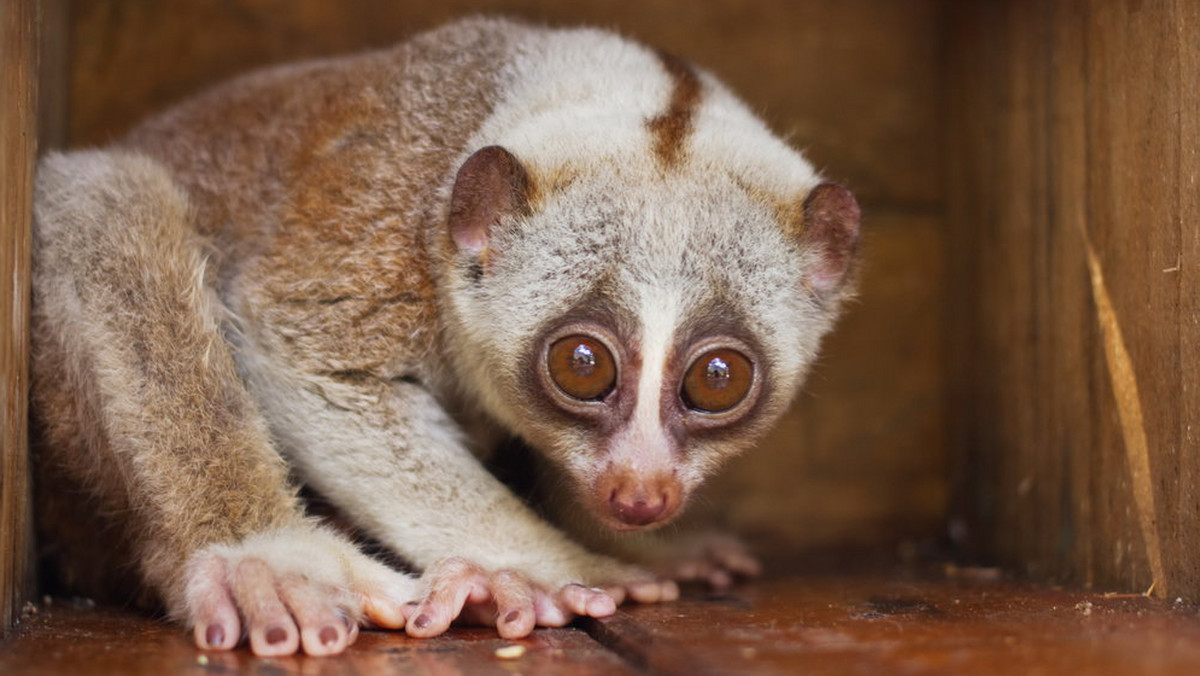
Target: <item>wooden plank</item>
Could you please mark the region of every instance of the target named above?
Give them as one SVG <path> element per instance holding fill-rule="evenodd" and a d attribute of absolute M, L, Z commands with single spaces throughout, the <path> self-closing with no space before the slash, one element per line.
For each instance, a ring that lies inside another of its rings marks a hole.
<path fill-rule="evenodd" d="M 1032 673 L 1143 674 L 1184 674 L 1200 668 L 1200 621 L 1191 606 L 1138 596 L 1124 598 L 1000 582 L 842 574 L 774 580 L 724 596 L 691 596 L 675 604 L 627 608 L 613 617 L 583 623 L 587 631 L 652 674 L 690 676 L 709 674 L 805 674 L 811 676 L 861 674 L 1027 674 Z"/>
<path fill-rule="evenodd" d="M 948 237 L 968 261 L 953 268 L 949 329 L 969 340 L 954 356 L 954 443 L 961 444 L 959 505 L 1000 560 L 1035 576 L 1134 590 L 1154 586 L 1157 594 L 1200 594 L 1200 556 L 1193 543 L 1198 526 L 1195 407 L 1183 403 L 1195 395 L 1197 347 L 1194 282 L 1185 257 L 1195 248 L 1196 115 L 1197 43 L 1186 30 L 1196 26 L 1190 3 L 1064 2 L 1048 3 L 956 3 L 950 13 L 946 73 Z"/>
<path fill-rule="evenodd" d="M 579 623 L 595 640 L 575 629 L 536 630 L 530 638 L 514 642 L 495 638 L 493 630 L 458 628 L 439 638 L 415 640 L 393 632 L 365 631 L 345 655 L 334 658 L 256 659 L 245 650 L 203 654 L 192 648 L 183 629 L 123 611 L 77 607 L 62 601 L 38 608 L 0 648 L 0 673 L 13 675 L 66 673 L 87 676 L 113 674 L 303 674 L 313 676 L 388 673 L 423 674 L 643 674 L 697 676 L 708 674 L 782 675 L 1087 673 L 1097 676 L 1195 673 L 1200 667 L 1200 615 L 1195 605 L 1143 597 L 1066 591 L 993 579 L 995 569 L 906 572 L 896 574 L 815 572 L 767 581 L 722 595 L 689 594 L 681 602 L 654 606 L 626 606 L 615 617 Z M 525 654 L 514 660 L 497 659 L 495 649 L 514 643 L 525 646 Z"/>
<path fill-rule="evenodd" d="M 720 673 L 711 662 L 689 650 L 690 645 L 684 637 L 672 635 L 668 632 L 649 630 L 627 613 L 622 612 L 610 617 L 601 619 L 589 618 L 580 619 L 577 623 L 599 643 L 620 656 L 640 670 L 653 674 L 687 674 L 691 676 L 703 676 Z"/>
<path fill-rule="evenodd" d="M 343 656 L 332 658 L 255 658 L 247 650 L 201 653 L 192 646 L 189 635 L 180 627 L 111 608 L 90 608 L 61 601 L 52 606 L 41 606 L 36 614 L 30 615 L 0 651 L 0 674 L 72 674 L 80 676 L 158 676 L 162 674 L 303 674 L 307 676 L 345 676 L 400 673 L 416 676 L 458 674 L 509 676 L 515 673 L 568 673 L 583 676 L 634 676 L 638 672 L 581 632 L 570 629 L 542 629 L 525 639 L 510 642 L 496 637 L 494 630 L 457 628 L 447 635 L 431 639 L 411 639 L 401 633 L 365 630 Z M 526 650 L 518 659 L 504 659 L 495 655 L 497 649 L 515 644 Z"/>
<path fill-rule="evenodd" d="M 1114 471 L 1109 478 L 1125 477 L 1119 498 L 1136 517 L 1137 536 L 1116 544 L 1111 567 L 1133 576 L 1139 585 L 1159 584 L 1167 594 L 1174 589 L 1164 567 L 1165 528 L 1178 504 L 1176 489 L 1160 490 L 1154 485 L 1160 478 L 1169 481 L 1178 476 L 1180 375 L 1180 348 L 1178 327 L 1179 275 L 1162 272 L 1179 263 L 1178 184 L 1179 166 L 1179 41 L 1174 39 L 1178 7 L 1135 8 L 1129 3 L 1093 3 L 1089 8 L 1087 55 L 1091 86 L 1088 98 L 1088 200 L 1091 207 L 1085 244 L 1095 250 L 1095 270 L 1103 269 L 1112 303 L 1112 330 L 1102 333 L 1109 346 L 1118 327 L 1133 367 L 1126 377 L 1106 344 L 1104 381 L 1111 391 L 1123 442 L 1119 450 L 1125 472 Z M 1188 559 L 1178 563 L 1194 565 L 1198 559 L 1178 551 Z M 1096 303 L 1103 323 L 1105 308 Z"/>
<path fill-rule="evenodd" d="M 1181 348 L 1179 375 L 1181 381 L 1177 489 L 1179 498 L 1167 536 L 1169 574 L 1178 588 L 1189 590 L 1200 589 L 1200 567 L 1196 550 L 1196 524 L 1200 524 L 1200 454 L 1195 451 L 1200 448 L 1200 350 L 1196 349 L 1200 333 L 1200 113 L 1200 48 L 1195 47 L 1195 37 L 1200 31 L 1200 3 L 1181 2 L 1175 36 L 1180 46 L 1179 88 L 1180 92 L 1179 146 L 1178 184 L 1180 251 L 1176 271 L 1163 273 L 1177 275 L 1180 292 L 1178 333 Z M 1182 556 L 1175 553 L 1181 551 L 1191 552 Z"/>
<path fill-rule="evenodd" d="M 7 0 L 0 8 L 0 62 L 4 68 L 0 81 L 0 98 L 4 103 L 4 114 L 0 115 L 0 267 L 0 635 L 5 633 L 32 589 L 27 439 L 28 340 L 30 287 L 29 276 L 30 224 L 37 127 L 38 3 L 33 0 Z"/>

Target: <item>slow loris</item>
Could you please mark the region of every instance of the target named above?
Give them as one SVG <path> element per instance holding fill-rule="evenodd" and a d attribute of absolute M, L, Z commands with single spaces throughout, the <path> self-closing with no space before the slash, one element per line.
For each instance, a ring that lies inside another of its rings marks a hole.
<path fill-rule="evenodd" d="M 682 60 L 598 30 L 553 30 L 496 19 L 467 19 L 417 37 L 390 50 L 268 69 L 227 83 L 152 118 L 108 148 L 49 156 L 39 167 L 36 198 L 34 382 L 39 502 L 51 559 L 82 591 L 99 594 L 124 572 L 191 628 L 199 648 L 232 649 L 246 637 L 258 655 L 344 651 L 362 620 L 425 637 L 441 633 L 464 611 L 514 638 L 578 615 L 607 616 L 626 598 L 649 603 L 676 597 L 674 568 L 654 568 L 666 544 L 636 534 L 674 519 L 707 475 L 755 443 L 789 403 L 847 296 L 856 258 L 860 209 L 848 191 L 823 179 L 712 76 Z M 479 457 L 505 436 L 519 438 L 543 456 L 556 476 L 553 526 L 486 471 Z M 345 535 L 308 517 L 297 491 L 301 483 L 327 499 L 354 524 L 423 572 L 416 579 L 368 557 Z M 756 566 L 741 550 L 721 548 L 686 568 L 718 581 Z"/>

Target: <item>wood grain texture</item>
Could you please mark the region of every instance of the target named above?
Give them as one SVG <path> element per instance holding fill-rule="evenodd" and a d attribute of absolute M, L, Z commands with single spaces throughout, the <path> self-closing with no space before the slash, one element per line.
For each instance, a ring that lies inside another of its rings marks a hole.
<path fill-rule="evenodd" d="M 37 114 L 38 26 L 39 3 L 34 0 L 5 0 L 0 7 L 0 100 L 4 109 L 0 117 L 0 296 L 0 636 L 6 633 L 24 600 L 31 596 L 32 584 L 27 439 L 28 344 L 30 284 L 29 260 L 34 158 L 36 154 Z"/>
<path fill-rule="evenodd" d="M 665 676 L 699 676 L 733 674 L 777 675 L 916 674 L 982 674 L 1083 673 L 1099 675 L 1186 674 L 1200 667 L 1200 623 L 1189 606 L 1156 599 L 1064 591 L 1011 583 L 899 576 L 828 574 L 766 582 L 722 596 L 686 597 L 674 605 L 630 607 L 609 618 L 584 621 L 583 626 L 601 642 L 645 665 L 647 673 Z"/>
<path fill-rule="evenodd" d="M 40 607 L 0 649 L 0 674 L 45 674 L 155 676 L 162 674 L 232 674 L 328 676 L 399 673 L 425 676 L 540 674 L 686 676 L 745 674 L 750 676 L 915 674 L 1085 674 L 1101 676 L 1194 674 L 1200 669 L 1200 619 L 1195 605 L 1143 597 L 1060 590 L 999 580 L 983 581 L 996 571 L 951 569 L 948 577 L 938 571 L 852 572 L 809 571 L 806 577 L 768 580 L 721 595 L 689 594 L 677 603 L 654 606 L 626 606 L 609 618 L 579 622 L 574 628 L 536 630 L 529 638 L 513 642 L 496 639 L 493 630 L 456 627 L 435 639 L 411 639 L 398 632 L 365 631 L 342 657 L 255 658 L 244 648 L 228 653 L 195 651 L 181 628 L 112 609 L 71 608 L 69 602 Z M 524 655 L 508 660 L 498 659 L 495 649 L 516 643 L 525 647 Z"/>
<path fill-rule="evenodd" d="M 355 676 L 361 674 L 409 674 L 417 676 L 544 674 L 562 673 L 577 676 L 635 676 L 639 672 L 581 632 L 570 629 L 542 629 L 525 639 L 510 641 L 498 638 L 493 629 L 456 628 L 452 633 L 430 639 L 414 639 L 397 632 L 363 630 L 345 655 L 337 657 L 310 657 L 302 655 L 277 658 L 258 658 L 244 648 L 231 652 L 200 652 L 193 646 L 187 633 L 181 627 L 112 608 L 73 607 L 68 601 L 49 606 L 42 605 L 22 623 L 10 641 L 0 647 L 0 674 L 50 674 L 139 676 L 229 674 L 328 676 Z M 500 659 L 495 650 L 514 645 L 526 648 L 518 659 Z"/>
<path fill-rule="evenodd" d="M 763 449 L 739 464 L 711 492 L 703 518 L 720 519 L 770 547 L 790 549 L 848 540 L 866 542 L 927 536 L 938 531 L 945 515 L 947 454 L 943 431 L 942 367 L 943 249 L 939 188 L 937 81 L 940 3 L 932 0 L 897 3 L 892 0 L 723 0 L 689 4 L 668 0 L 629 3 L 606 0 L 449 0 L 440 3 L 298 0 L 204 2 L 93 0 L 73 6 L 69 134 L 73 144 L 93 144 L 115 138 L 141 117 L 207 85 L 262 64 L 383 46 L 449 19 L 474 12 L 498 12 L 561 25 L 587 23 L 610 27 L 700 63 L 724 79 L 831 177 L 852 187 L 865 207 L 866 260 L 861 298 L 833 337 L 804 394 Z"/>
<path fill-rule="evenodd" d="M 205 86 L 263 64 L 385 46 L 459 16 L 493 12 L 556 25 L 588 24 L 611 28 L 697 62 L 731 83 L 779 131 L 792 137 L 831 176 L 853 187 L 862 201 L 928 207 L 938 199 L 935 59 L 937 54 L 938 3 L 934 0 L 756 0 L 715 0 L 699 4 L 668 0 L 631 3 L 608 0 L 446 0 L 440 3 L 300 0 L 162 0 L 150 3 L 133 0 L 90 0 L 72 6 L 72 45 L 70 142 L 92 144 L 110 139 L 144 116 Z"/>
<path fill-rule="evenodd" d="M 955 502 L 1002 561 L 1036 576 L 1132 590 L 1149 588 L 1171 596 L 1200 594 L 1200 553 L 1194 541 L 1200 525 L 1197 383 L 1200 335 L 1196 319 L 1197 129 L 1200 47 L 1196 5 L 1188 2 L 1070 2 L 953 4 L 948 21 L 946 72 L 948 246 L 957 253 L 948 275 L 955 281 L 947 315 L 954 351 L 950 396 L 951 444 L 966 451 L 956 473 L 960 492 Z"/>

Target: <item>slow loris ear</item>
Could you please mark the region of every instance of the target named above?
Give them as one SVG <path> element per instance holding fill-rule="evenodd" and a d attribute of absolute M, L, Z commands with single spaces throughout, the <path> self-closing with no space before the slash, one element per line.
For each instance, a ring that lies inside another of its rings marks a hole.
<path fill-rule="evenodd" d="M 850 191 L 836 183 L 822 183 L 815 187 L 804 200 L 799 235 L 801 243 L 820 252 L 820 260 L 810 272 L 811 283 L 820 293 L 836 290 L 845 280 L 848 272 L 854 263 L 858 247 L 861 211 L 856 200 Z"/>
<path fill-rule="evenodd" d="M 490 229 L 505 215 L 516 213 L 523 214 L 528 212 L 530 183 L 526 170 L 510 152 L 499 146 L 489 146 L 481 149 L 470 156 L 458 171 L 450 202 L 449 219 L 449 232 L 457 250 L 475 253 L 486 267 Z"/>

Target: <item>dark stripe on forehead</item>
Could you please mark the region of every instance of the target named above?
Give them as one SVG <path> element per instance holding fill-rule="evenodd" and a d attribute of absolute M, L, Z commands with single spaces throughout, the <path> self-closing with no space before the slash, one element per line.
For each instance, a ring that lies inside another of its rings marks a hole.
<path fill-rule="evenodd" d="M 659 59 L 672 81 L 673 87 L 667 109 L 661 114 L 649 120 L 647 126 L 653 137 L 654 152 L 663 168 L 671 168 L 678 163 L 687 136 L 692 129 L 695 110 L 701 98 L 701 86 L 699 78 L 690 64 L 681 58 L 662 52 L 656 52 Z"/>

